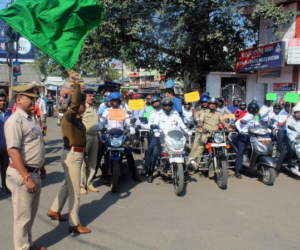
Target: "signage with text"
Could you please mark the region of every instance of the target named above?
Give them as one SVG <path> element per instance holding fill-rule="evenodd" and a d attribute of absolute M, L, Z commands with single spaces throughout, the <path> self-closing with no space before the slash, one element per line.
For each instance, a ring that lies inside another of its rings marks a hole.
<path fill-rule="evenodd" d="M 129 109 L 132 110 L 140 110 L 144 109 L 145 105 L 145 103 L 143 99 L 139 99 L 137 100 L 129 100 L 128 105 L 129 103 Z"/>
<path fill-rule="evenodd" d="M 287 64 L 294 65 L 299 65 L 300 63 L 300 39 L 298 38 L 292 38 L 294 39 L 290 39 L 288 43 L 288 51 Z"/>
<path fill-rule="evenodd" d="M 125 119 L 126 114 L 126 110 L 124 109 L 109 109 L 109 120 L 118 121 L 124 121 Z"/>
<path fill-rule="evenodd" d="M 296 91 L 296 83 L 274 83 L 273 87 L 273 91 Z"/>
<path fill-rule="evenodd" d="M 184 95 L 185 97 L 185 101 L 188 102 L 196 102 L 200 100 L 200 95 L 198 91 L 193 92 L 189 93 L 188 93 Z"/>

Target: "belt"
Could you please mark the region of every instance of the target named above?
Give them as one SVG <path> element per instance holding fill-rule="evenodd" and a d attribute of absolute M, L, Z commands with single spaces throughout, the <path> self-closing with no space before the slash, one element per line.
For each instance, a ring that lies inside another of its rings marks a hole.
<path fill-rule="evenodd" d="M 39 173 L 40 169 L 41 168 L 37 168 L 31 167 L 27 165 L 25 165 L 25 167 L 27 171 L 27 172 L 32 173 Z M 16 169 L 16 167 L 13 163 L 9 163 L 9 167 Z"/>
<path fill-rule="evenodd" d="M 63 149 L 71 151 L 74 150 L 72 151 L 77 152 L 84 153 L 85 152 L 85 148 L 77 147 L 71 147 L 69 148 L 65 148 Z"/>

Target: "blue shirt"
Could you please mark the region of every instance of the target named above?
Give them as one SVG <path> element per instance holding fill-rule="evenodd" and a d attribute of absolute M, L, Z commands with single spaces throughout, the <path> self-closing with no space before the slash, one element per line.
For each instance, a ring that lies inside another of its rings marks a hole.
<path fill-rule="evenodd" d="M 229 107 L 229 109 L 231 112 L 232 113 L 233 113 L 240 108 L 238 107 L 240 106 L 236 106 L 232 105 Z"/>
<path fill-rule="evenodd" d="M 5 149 L 6 147 L 6 142 L 4 132 L 4 123 L 7 121 L 11 114 L 11 110 L 6 110 L 5 114 L 0 112 L 0 147 L 1 149 Z"/>
<path fill-rule="evenodd" d="M 102 116 L 104 112 L 107 108 L 106 103 L 102 103 L 99 108 L 98 111 L 99 116 Z"/>
<path fill-rule="evenodd" d="M 181 100 L 175 97 L 172 99 L 174 105 L 173 108 L 175 110 L 179 113 L 180 117 L 183 117 L 183 112 L 182 107 Z"/>
<path fill-rule="evenodd" d="M 144 116 L 145 110 L 146 109 L 141 109 L 143 110 L 133 110 L 132 112 L 132 116 L 136 118 L 139 118 Z"/>

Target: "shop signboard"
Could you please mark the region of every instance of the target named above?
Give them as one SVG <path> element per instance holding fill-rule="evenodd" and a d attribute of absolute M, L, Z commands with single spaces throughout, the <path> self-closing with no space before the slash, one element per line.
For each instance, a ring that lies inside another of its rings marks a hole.
<path fill-rule="evenodd" d="M 292 65 L 300 65 L 300 39 L 298 38 L 292 38 L 294 39 L 289 39 L 288 46 L 288 51 L 287 64 Z"/>
<path fill-rule="evenodd" d="M 278 92 L 283 92 L 281 91 L 288 92 L 292 92 L 296 91 L 296 83 L 274 83 L 273 86 L 273 91 Z"/>
<path fill-rule="evenodd" d="M 284 67 L 285 57 L 285 42 L 281 41 L 266 45 L 248 49 L 238 52 L 236 66 L 236 72 L 245 72 L 264 69 L 271 68 L 280 67 Z"/>

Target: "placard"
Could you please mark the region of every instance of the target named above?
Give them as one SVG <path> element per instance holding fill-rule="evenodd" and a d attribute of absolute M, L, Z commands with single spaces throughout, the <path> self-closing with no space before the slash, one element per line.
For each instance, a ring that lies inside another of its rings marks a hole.
<path fill-rule="evenodd" d="M 124 121 L 126 116 L 126 110 L 124 109 L 109 109 L 109 120 L 118 121 Z"/>
<path fill-rule="evenodd" d="M 140 99 L 136 100 L 129 100 L 129 109 L 132 110 L 141 110 L 145 108 L 145 103 L 143 99 Z"/>
<path fill-rule="evenodd" d="M 285 100 L 284 100 L 285 102 L 298 103 L 299 99 L 299 94 L 295 93 L 286 93 L 285 96 Z"/>
<path fill-rule="evenodd" d="M 276 101 L 277 99 L 277 93 L 267 93 L 266 96 L 266 100 L 269 101 Z"/>
<path fill-rule="evenodd" d="M 231 119 L 236 120 L 236 116 L 233 114 L 224 114 L 223 118 L 226 119 Z"/>
<path fill-rule="evenodd" d="M 200 100 L 200 95 L 198 91 L 193 92 L 189 93 L 188 93 L 184 95 L 185 97 L 185 101 L 188 102 L 196 102 Z"/>

